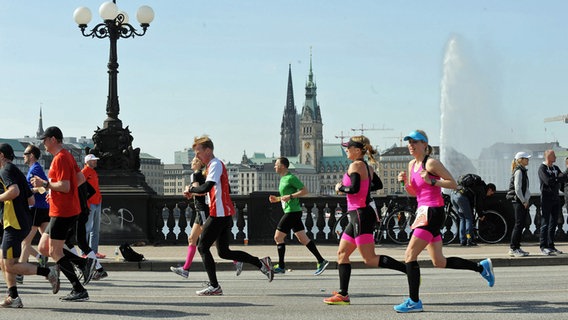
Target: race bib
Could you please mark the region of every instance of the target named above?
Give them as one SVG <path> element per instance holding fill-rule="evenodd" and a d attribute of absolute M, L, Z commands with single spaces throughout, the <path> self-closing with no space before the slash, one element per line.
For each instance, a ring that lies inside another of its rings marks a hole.
<path fill-rule="evenodd" d="M 413 230 L 418 227 L 428 226 L 428 206 L 421 206 L 417 209 L 416 213 L 416 217 L 411 227 Z"/>

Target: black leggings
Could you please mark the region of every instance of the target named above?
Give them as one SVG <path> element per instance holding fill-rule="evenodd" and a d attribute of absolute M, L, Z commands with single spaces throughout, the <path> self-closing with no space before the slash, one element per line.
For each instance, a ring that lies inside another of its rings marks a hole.
<path fill-rule="evenodd" d="M 255 257 L 243 251 L 233 251 L 229 249 L 229 242 L 231 234 L 232 217 L 215 217 L 209 216 L 203 226 L 203 231 L 198 245 L 198 249 L 201 255 L 209 280 L 211 286 L 217 287 L 218 283 L 216 275 L 216 265 L 210 250 L 211 247 L 215 241 L 219 257 L 223 259 L 244 262 L 254 265 L 260 269 L 262 265 L 258 257 Z"/>

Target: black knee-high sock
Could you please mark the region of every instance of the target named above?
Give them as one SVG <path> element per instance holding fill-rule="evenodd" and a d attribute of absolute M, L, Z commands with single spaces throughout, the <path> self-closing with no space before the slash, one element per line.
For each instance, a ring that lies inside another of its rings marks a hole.
<path fill-rule="evenodd" d="M 68 258 L 71 262 L 81 268 L 84 268 L 86 263 L 86 259 L 78 256 L 71 252 L 65 249 L 62 251 L 64 252 L 64 256 Z"/>
<path fill-rule="evenodd" d="M 306 246 L 311 253 L 315 256 L 319 264 L 320 263 L 325 259 L 321 256 L 321 255 L 316 246 L 314 242 L 311 240 Z"/>
<path fill-rule="evenodd" d="M 482 272 L 483 271 L 483 267 L 477 263 L 472 261 L 457 257 L 450 257 L 448 258 L 447 259 L 446 268 L 455 269 L 463 269 L 470 270 L 478 272 Z"/>
<path fill-rule="evenodd" d="M 283 269 L 285 268 L 285 255 L 286 247 L 285 243 L 280 243 L 282 244 L 277 244 L 277 248 L 279 259 L 279 261 L 278 266 Z"/>
<path fill-rule="evenodd" d="M 419 301 L 420 274 L 420 269 L 419 265 L 417 261 L 406 262 L 406 270 L 409 288 L 409 295 L 411 299 L 415 302 Z"/>
<path fill-rule="evenodd" d="M 9 288 L 8 289 L 8 295 L 12 298 L 14 299 L 18 297 L 18 293 L 17 286 L 13 286 Z"/>
<path fill-rule="evenodd" d="M 382 268 L 386 268 L 395 270 L 399 271 L 403 273 L 407 273 L 406 265 L 403 263 L 389 256 L 384 255 L 380 255 L 379 262 L 378 266 Z"/>
<path fill-rule="evenodd" d="M 338 267 L 340 282 L 340 288 L 339 293 L 344 296 L 348 295 L 348 290 L 351 272 L 351 264 L 339 264 Z"/>
<path fill-rule="evenodd" d="M 71 262 L 67 256 L 65 256 L 56 262 L 62 272 L 70 282 L 72 285 L 74 290 L 80 292 L 84 290 L 84 288 L 79 281 L 75 273 L 72 262 Z"/>

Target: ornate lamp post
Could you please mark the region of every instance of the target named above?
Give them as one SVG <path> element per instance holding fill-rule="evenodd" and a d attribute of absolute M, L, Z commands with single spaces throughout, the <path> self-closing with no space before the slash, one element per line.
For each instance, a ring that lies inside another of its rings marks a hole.
<path fill-rule="evenodd" d="M 108 66 L 109 82 L 106 111 L 107 117 L 101 130 L 98 126 L 93 136 L 94 148 L 88 151 L 100 157 L 98 167 L 104 170 L 114 170 L 139 171 L 140 164 L 139 153 L 139 148 L 133 149 L 132 144 L 133 139 L 128 128 L 122 128 L 122 121 L 118 118 L 119 108 L 117 81 L 118 68 L 117 49 L 117 39 L 122 38 L 133 38 L 137 36 L 143 36 L 154 18 L 154 11 L 148 6 L 141 6 L 138 10 L 136 15 L 142 29 L 141 33 L 129 23 L 128 15 L 117 8 L 116 1 L 106 1 L 99 8 L 99 13 L 104 22 L 95 25 L 91 30 L 86 31 L 87 25 L 91 20 L 92 16 L 91 11 L 85 7 L 79 7 L 74 12 L 74 19 L 81 30 L 83 36 L 102 39 L 109 38 L 110 42 L 110 49 Z"/>

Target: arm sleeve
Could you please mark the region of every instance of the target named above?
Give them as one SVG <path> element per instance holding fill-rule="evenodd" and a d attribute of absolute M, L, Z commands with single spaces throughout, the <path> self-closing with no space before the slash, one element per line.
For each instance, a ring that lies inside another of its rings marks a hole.
<path fill-rule="evenodd" d="M 383 189 L 383 184 L 379 176 L 375 173 L 373 173 L 373 176 L 370 187 L 370 191 L 374 191 Z"/>
<path fill-rule="evenodd" d="M 354 194 L 360 191 L 360 183 L 361 179 L 359 173 L 355 172 L 354 172 L 349 175 L 351 183 L 351 186 L 346 186 L 342 185 L 339 189 L 339 191 L 344 192 L 342 193 Z"/>
<path fill-rule="evenodd" d="M 200 185 L 197 187 L 191 187 L 189 191 L 192 193 L 202 194 L 205 193 L 209 192 L 215 185 L 215 182 L 209 180 L 204 183 L 205 184 Z"/>

